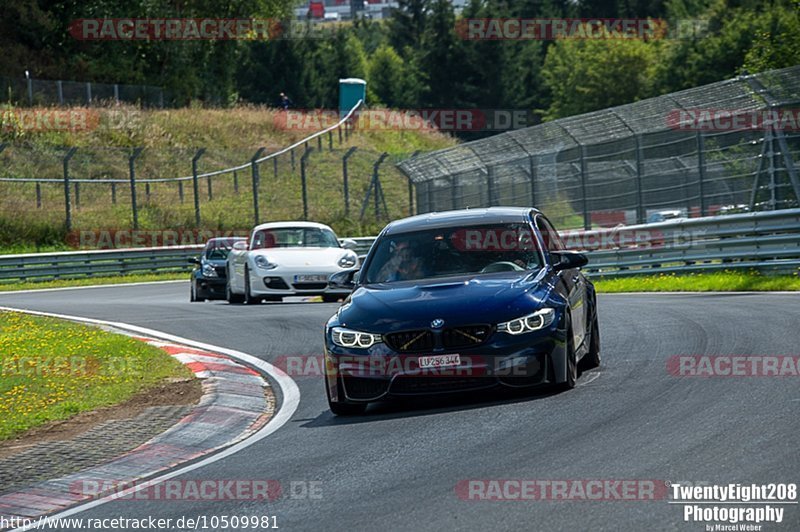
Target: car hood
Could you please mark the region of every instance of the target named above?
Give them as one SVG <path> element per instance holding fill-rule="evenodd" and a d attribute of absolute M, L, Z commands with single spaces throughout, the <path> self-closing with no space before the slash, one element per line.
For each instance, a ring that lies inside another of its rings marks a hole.
<path fill-rule="evenodd" d="M 496 323 L 513 319 L 530 312 L 547 300 L 552 287 L 545 281 L 544 271 L 536 272 L 513 272 L 456 277 L 432 280 L 369 285 L 358 287 L 338 313 L 338 321 L 342 326 L 382 333 L 398 330 L 430 327 L 431 321 L 438 318 L 445 320 L 445 326 L 485 323 Z"/>
<path fill-rule="evenodd" d="M 348 251 L 342 248 L 298 248 L 273 248 L 254 250 L 249 252 L 250 256 L 254 258 L 259 255 L 267 257 L 270 262 L 275 263 L 282 267 L 304 267 L 318 265 L 335 265 L 341 257 Z"/>

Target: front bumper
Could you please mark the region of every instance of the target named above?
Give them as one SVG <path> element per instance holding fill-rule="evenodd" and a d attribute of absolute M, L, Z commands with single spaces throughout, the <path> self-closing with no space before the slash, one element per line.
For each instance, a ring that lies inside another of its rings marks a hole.
<path fill-rule="evenodd" d="M 328 276 L 343 270 L 329 271 L 302 271 L 284 272 L 272 270 L 259 270 L 251 274 L 251 293 L 256 296 L 322 295 L 328 294 L 345 296 L 349 294 L 351 290 L 335 289 L 328 288 Z M 319 280 L 311 281 L 300 281 L 296 279 L 296 275 L 313 276 L 319 276 Z"/>
<path fill-rule="evenodd" d="M 226 278 L 222 277 L 215 277 L 195 276 L 195 281 L 197 288 L 198 297 L 208 299 L 224 299 L 226 296 Z"/>
<path fill-rule="evenodd" d="M 566 344 L 563 332 L 555 327 L 549 330 L 516 336 L 495 332 L 483 345 L 459 350 L 444 350 L 405 355 L 394 352 L 384 344 L 377 344 L 368 350 L 348 350 L 334 345 L 328 337 L 325 351 L 328 385 L 332 401 L 347 402 L 363 402 L 380 400 L 394 396 L 415 396 L 470 391 L 499 387 L 518 388 L 563 381 L 561 376 L 566 370 Z M 459 353 L 461 365 L 438 369 L 420 369 L 419 356 L 450 354 Z"/>

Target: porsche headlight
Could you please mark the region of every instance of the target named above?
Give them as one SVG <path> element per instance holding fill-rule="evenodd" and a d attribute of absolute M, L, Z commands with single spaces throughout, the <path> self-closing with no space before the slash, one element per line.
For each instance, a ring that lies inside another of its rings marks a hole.
<path fill-rule="evenodd" d="M 275 269 L 278 265 L 270 262 L 266 257 L 262 255 L 257 255 L 254 260 L 256 266 L 262 269 L 268 270 Z"/>
<path fill-rule="evenodd" d="M 352 348 L 354 347 L 366 349 L 382 341 L 381 335 L 352 330 L 342 327 L 333 327 L 332 332 L 333 343 L 341 347 Z"/>
<path fill-rule="evenodd" d="M 344 268 L 351 268 L 357 264 L 358 258 L 356 254 L 352 252 L 349 252 L 339 259 L 337 263 L 339 267 Z"/>
<path fill-rule="evenodd" d="M 551 325 L 555 317 L 555 310 L 552 308 L 543 308 L 531 314 L 506 322 L 498 324 L 497 330 L 501 332 L 505 332 L 512 335 L 516 335 L 536 331 Z"/>
<path fill-rule="evenodd" d="M 218 275 L 214 267 L 210 264 L 204 264 L 202 267 L 202 275 L 205 277 L 213 278 L 218 277 Z"/>

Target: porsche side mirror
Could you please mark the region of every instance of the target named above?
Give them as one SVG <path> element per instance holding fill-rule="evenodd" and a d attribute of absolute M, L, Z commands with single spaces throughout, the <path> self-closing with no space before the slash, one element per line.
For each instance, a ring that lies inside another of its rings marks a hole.
<path fill-rule="evenodd" d="M 345 271 L 337 272 L 329 277 L 328 284 L 330 288 L 341 289 L 347 289 L 351 290 L 357 285 L 359 270 L 347 270 Z"/>
<path fill-rule="evenodd" d="M 357 242 L 355 240 L 348 238 L 346 238 L 341 240 L 341 246 L 346 249 L 351 250 L 355 250 L 358 246 Z"/>
<path fill-rule="evenodd" d="M 578 252 L 570 251 L 559 251 L 550 253 L 553 268 L 555 271 L 559 271 L 583 267 L 588 263 L 588 259 L 585 255 Z"/>

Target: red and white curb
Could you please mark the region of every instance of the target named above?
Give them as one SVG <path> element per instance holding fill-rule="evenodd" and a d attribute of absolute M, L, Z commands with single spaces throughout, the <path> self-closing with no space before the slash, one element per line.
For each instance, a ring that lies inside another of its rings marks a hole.
<path fill-rule="evenodd" d="M 270 364 L 245 353 L 201 343 L 137 326 L 92 319 L 4 307 L 0 309 L 67 319 L 104 326 L 139 339 L 164 350 L 189 367 L 202 382 L 204 394 L 197 406 L 173 427 L 124 455 L 100 465 L 60 478 L 37 483 L 21 491 L 0 496 L 0 515 L 10 521 L 14 517 L 28 519 L 58 512 L 54 517 L 65 517 L 125 496 L 228 456 L 267 436 L 287 422 L 299 404 L 299 390 L 292 379 Z M 111 493 L 88 494 L 76 492 L 75 487 L 86 481 L 107 481 L 108 485 L 129 485 L 134 487 Z M 270 386 L 259 372 L 241 362 L 257 368 L 271 377 L 281 390 L 282 407 L 276 411 L 274 396 L 264 390 Z"/>

